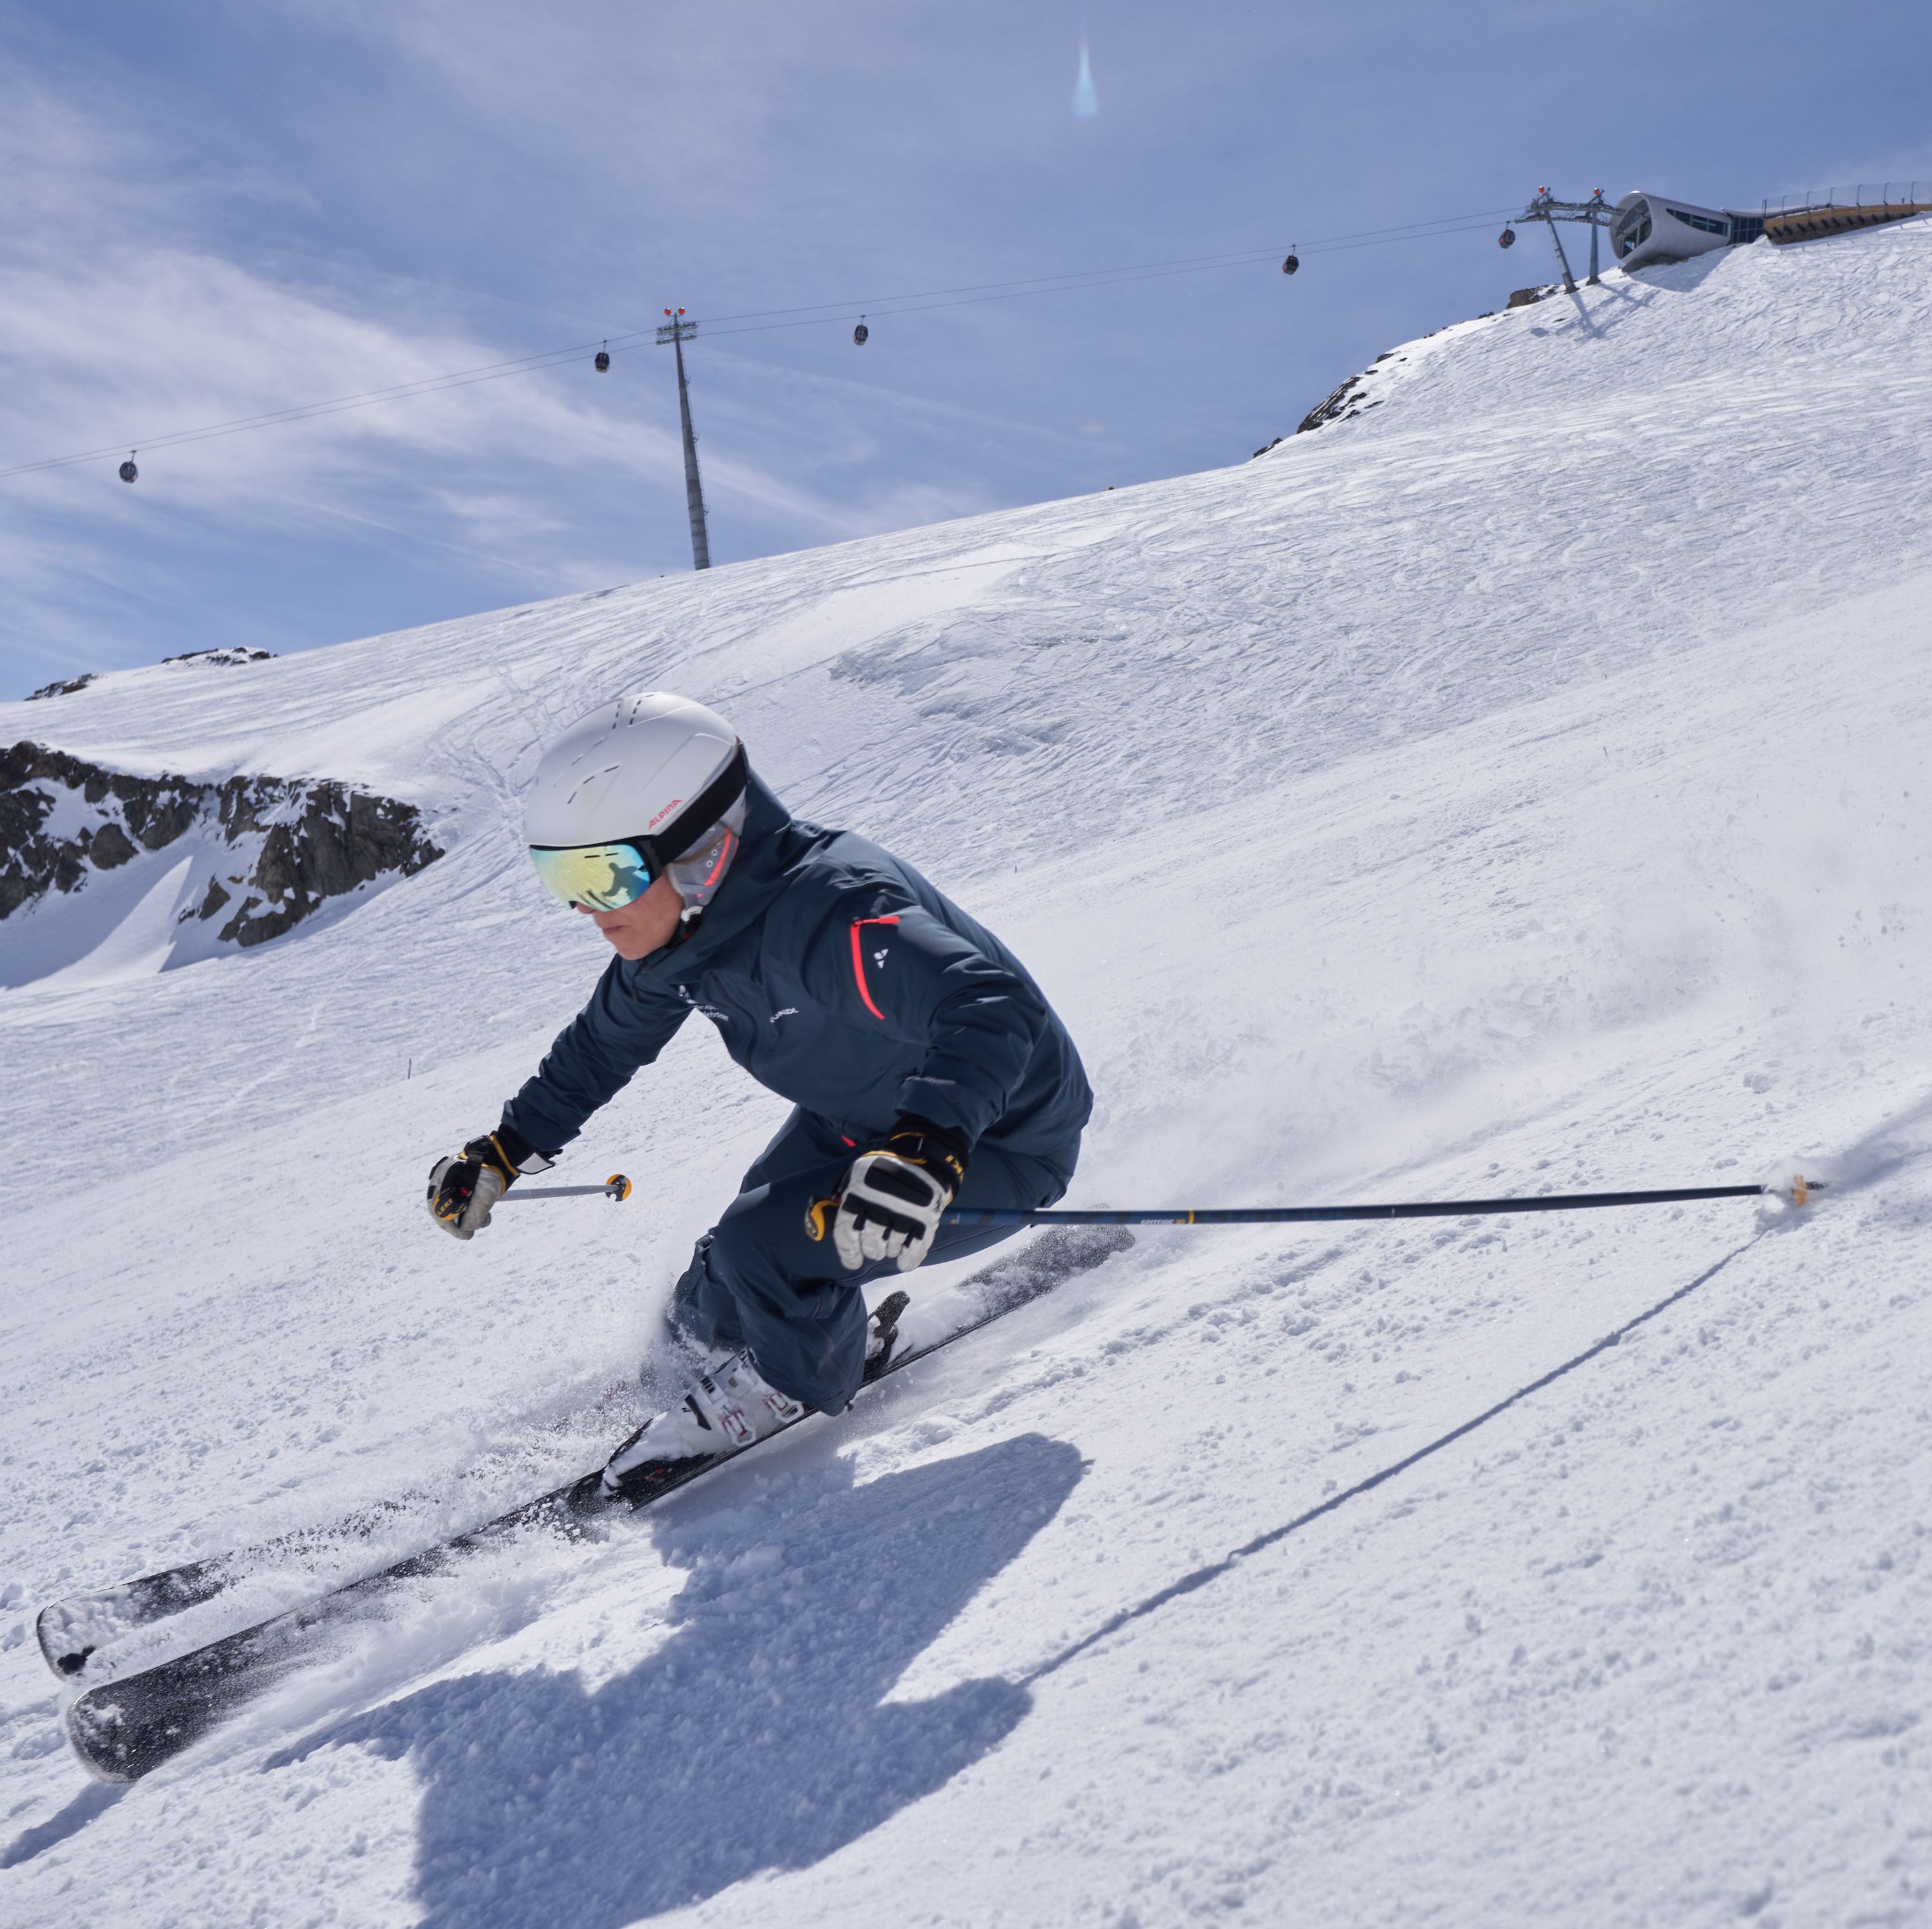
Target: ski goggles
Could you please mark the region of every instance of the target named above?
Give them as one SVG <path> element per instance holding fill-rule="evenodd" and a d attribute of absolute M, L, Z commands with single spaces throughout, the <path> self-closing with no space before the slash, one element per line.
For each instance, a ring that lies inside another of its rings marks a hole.
<path fill-rule="evenodd" d="M 562 903 L 595 910 L 619 910 L 634 902 L 730 811 L 746 790 L 749 771 L 741 744 L 723 770 L 681 811 L 663 832 L 571 847 L 529 847 L 530 854 L 541 880 Z"/>
<path fill-rule="evenodd" d="M 616 910 L 637 901 L 649 889 L 658 874 L 649 856 L 636 842 L 622 842 L 566 848 L 532 848 L 530 854 L 541 880 L 563 904 L 596 910 Z"/>

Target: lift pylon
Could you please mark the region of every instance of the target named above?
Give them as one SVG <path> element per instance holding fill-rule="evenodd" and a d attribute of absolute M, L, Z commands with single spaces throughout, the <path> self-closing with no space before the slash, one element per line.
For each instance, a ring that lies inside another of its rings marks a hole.
<path fill-rule="evenodd" d="M 705 506 L 702 494 L 682 350 L 682 341 L 695 335 L 698 323 L 684 320 L 684 310 L 664 310 L 670 320 L 656 332 L 658 345 L 674 345 L 676 360 L 688 514 L 694 570 L 704 570 L 710 567 Z"/>
<path fill-rule="evenodd" d="M 1520 219 L 1520 222 L 1540 221 L 1547 224 L 1558 259 L 1565 290 L 1574 295 L 1577 290 L 1556 224 L 1561 221 L 1586 223 L 1591 229 L 1590 268 L 1586 285 L 1599 285 L 1598 228 L 1609 222 L 1612 212 L 1604 200 L 1604 190 L 1598 188 L 1588 200 L 1578 203 L 1555 200 L 1547 187 L 1540 187 Z"/>

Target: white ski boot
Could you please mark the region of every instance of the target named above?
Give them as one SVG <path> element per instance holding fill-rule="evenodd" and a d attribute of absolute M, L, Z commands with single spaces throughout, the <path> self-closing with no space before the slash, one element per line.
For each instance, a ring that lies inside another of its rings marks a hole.
<path fill-rule="evenodd" d="M 698 1379 L 678 1402 L 645 1424 L 616 1450 L 604 1469 L 601 1484 L 608 1497 L 620 1494 L 626 1476 L 646 1463 L 729 1454 L 748 1446 L 804 1417 L 808 1409 L 770 1385 L 760 1376 L 747 1350 L 729 1357 Z"/>

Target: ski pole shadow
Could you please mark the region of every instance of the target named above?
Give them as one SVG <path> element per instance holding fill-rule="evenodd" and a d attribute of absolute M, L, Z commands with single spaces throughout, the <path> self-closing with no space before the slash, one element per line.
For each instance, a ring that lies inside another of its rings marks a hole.
<path fill-rule="evenodd" d="M 1041 1681 L 1136 1622 L 1154 1614 L 1172 1601 L 1214 1583 L 1249 1559 L 1407 1472 L 1588 1364 L 1693 1294 L 1769 1234 L 1772 1226 L 1762 1223 L 1745 1239 L 1694 1277 L 1586 1348 L 1424 1444 L 1297 1515 L 1117 1612 L 1101 1625 L 1041 1662 L 1021 1678 L 1023 1686 Z"/>
<path fill-rule="evenodd" d="M 740 1506 L 728 1538 L 700 1519 L 666 1523 L 659 1541 L 692 1574 L 671 1610 L 679 1630 L 640 1666 L 587 1694 L 574 1673 L 496 1672 L 448 1681 L 322 1731 L 270 1762 L 278 1767 L 324 1746 L 356 1743 L 413 1763 L 423 1788 L 416 1880 L 424 1929 L 543 1929 L 566 1918 L 578 1929 L 609 1929 L 704 1899 L 758 1870 L 807 1868 L 878 1827 L 982 1757 L 1013 1730 L 1032 1706 L 1027 1688 L 1003 1679 L 968 1680 L 922 1702 L 882 1702 L 904 1670 L 1059 1510 L 1084 1472 L 1076 1448 L 1034 1433 L 855 1487 L 842 1461 L 806 1493 L 764 1496 Z"/>

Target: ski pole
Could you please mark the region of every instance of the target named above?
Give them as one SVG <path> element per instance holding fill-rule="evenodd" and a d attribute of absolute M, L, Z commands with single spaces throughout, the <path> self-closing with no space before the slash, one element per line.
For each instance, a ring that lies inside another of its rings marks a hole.
<path fill-rule="evenodd" d="M 620 1202 L 628 1197 L 632 1190 L 632 1182 L 622 1173 L 614 1174 L 602 1185 L 581 1185 L 542 1188 L 511 1189 L 495 1202 L 497 1205 L 526 1200 L 556 1198 L 578 1196 L 603 1196 Z"/>
<path fill-rule="evenodd" d="M 1208 1225 L 1283 1223 L 1484 1215 L 1618 1207 L 1768 1196 L 1783 1197 L 1802 1207 L 1812 1192 L 1826 1189 L 1824 1183 L 1795 1177 L 1786 1184 L 1711 1186 L 1454 1202 L 1420 1202 L 1360 1205 L 1112 1210 L 1096 1209 L 1039 1210 L 954 1208 L 944 1214 L 943 1223 L 965 1226 L 1153 1224 Z"/>

